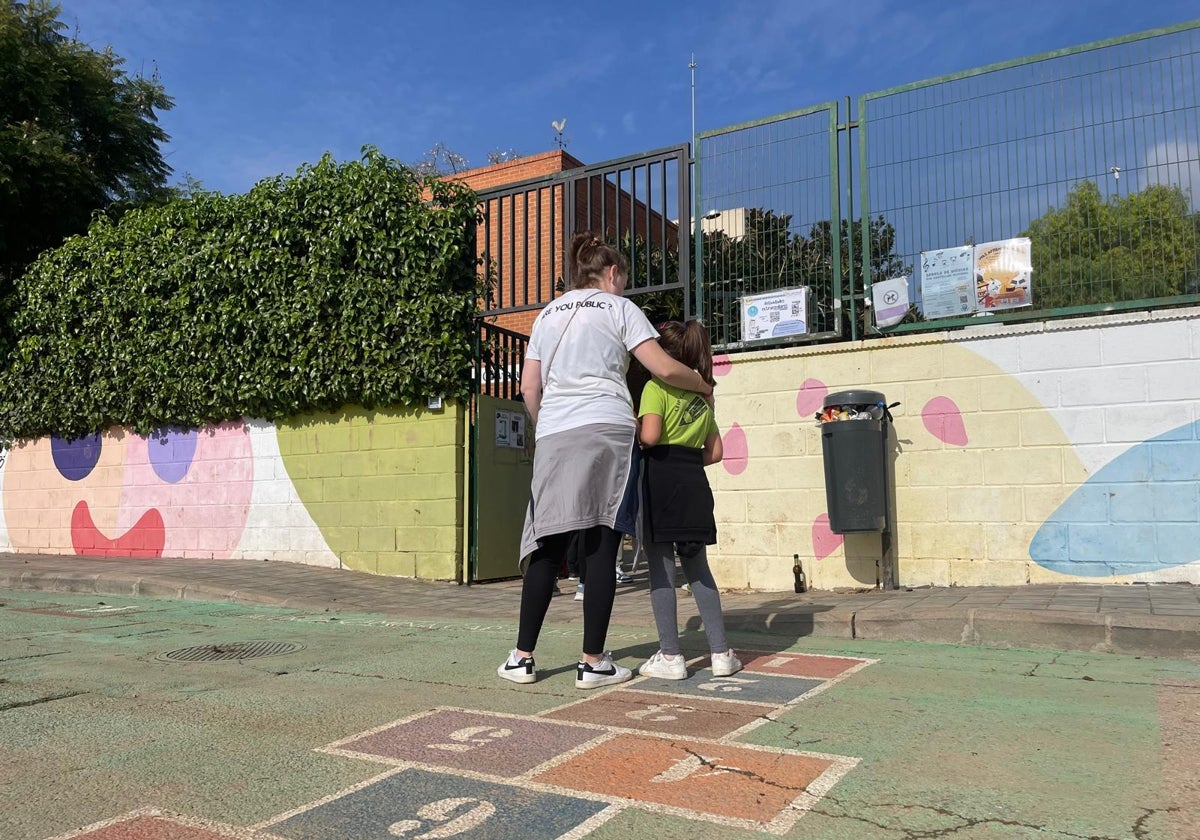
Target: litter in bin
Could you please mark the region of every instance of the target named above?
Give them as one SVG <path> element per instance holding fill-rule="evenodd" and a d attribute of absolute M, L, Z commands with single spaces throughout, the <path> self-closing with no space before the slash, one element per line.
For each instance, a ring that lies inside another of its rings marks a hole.
<path fill-rule="evenodd" d="M 845 420 L 880 420 L 886 415 L 889 421 L 893 420 L 889 409 L 898 406 L 900 402 L 895 402 L 890 405 L 885 405 L 882 401 L 872 404 L 853 404 L 828 406 L 814 415 L 816 420 L 821 424 Z"/>

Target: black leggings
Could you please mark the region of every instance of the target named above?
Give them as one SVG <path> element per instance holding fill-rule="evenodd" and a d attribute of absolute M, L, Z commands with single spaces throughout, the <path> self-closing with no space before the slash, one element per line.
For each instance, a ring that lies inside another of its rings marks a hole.
<path fill-rule="evenodd" d="M 584 629 L 582 651 L 590 655 L 603 654 L 616 588 L 614 561 L 621 539 L 621 533 L 602 524 L 587 529 L 548 536 L 542 540 L 542 545 L 532 554 L 523 582 L 517 650 L 532 652 L 535 648 L 562 564 L 573 539 L 578 541 L 585 594 L 583 605 Z"/>

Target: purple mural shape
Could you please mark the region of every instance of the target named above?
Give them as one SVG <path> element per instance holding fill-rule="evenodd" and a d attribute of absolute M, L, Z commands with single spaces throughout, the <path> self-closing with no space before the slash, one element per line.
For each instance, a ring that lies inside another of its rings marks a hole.
<path fill-rule="evenodd" d="M 147 442 L 149 458 L 155 473 L 165 482 L 176 483 L 186 475 L 195 455 L 197 440 L 197 434 L 195 430 L 178 431 L 168 429 L 155 432 Z"/>
<path fill-rule="evenodd" d="M 102 445 L 99 433 L 69 441 L 56 437 L 51 437 L 51 449 L 53 461 L 60 474 L 70 481 L 79 481 L 87 477 L 94 468 L 100 457 Z"/>

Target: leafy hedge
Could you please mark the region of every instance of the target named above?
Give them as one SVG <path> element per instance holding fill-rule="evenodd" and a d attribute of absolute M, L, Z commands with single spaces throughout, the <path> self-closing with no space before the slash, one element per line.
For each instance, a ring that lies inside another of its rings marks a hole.
<path fill-rule="evenodd" d="M 7 440 L 57 435 L 76 438 L 118 423 L 143 434 L 168 426 L 192 427 L 247 416 L 277 420 L 304 412 L 421 403 L 429 396 L 463 397 L 468 392 L 472 318 L 479 292 L 474 235 L 477 207 L 475 195 L 465 187 L 421 176 L 368 147 L 359 161 L 337 164 L 328 155 L 289 178 L 281 176 L 261 182 L 243 196 L 202 193 L 160 207 L 129 212 L 117 224 L 97 217 L 86 234 L 42 255 L 18 282 L 10 313 L 15 340 L 0 380 L 0 436 Z"/>

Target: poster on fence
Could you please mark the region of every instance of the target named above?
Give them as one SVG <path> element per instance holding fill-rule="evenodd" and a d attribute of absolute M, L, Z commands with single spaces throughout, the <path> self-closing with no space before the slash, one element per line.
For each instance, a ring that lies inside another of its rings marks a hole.
<path fill-rule="evenodd" d="M 974 262 L 977 308 L 982 313 L 1032 305 L 1031 290 L 1032 265 L 1031 250 L 1031 240 L 1027 238 L 1014 238 L 1006 240 L 978 244 L 974 250 Z"/>
<path fill-rule="evenodd" d="M 968 246 L 921 251 L 921 285 L 922 313 L 927 320 L 973 314 L 977 307 L 976 286 L 973 274 L 973 248 Z"/>
<path fill-rule="evenodd" d="M 785 289 L 757 295 L 748 295 L 741 298 L 742 318 L 742 341 L 756 341 L 779 337 L 808 335 L 809 331 L 808 316 L 810 290 L 807 286 L 793 289 Z"/>
<path fill-rule="evenodd" d="M 871 288 L 873 309 L 876 326 L 881 328 L 893 326 L 903 320 L 909 310 L 909 277 L 905 275 L 874 283 Z"/>

